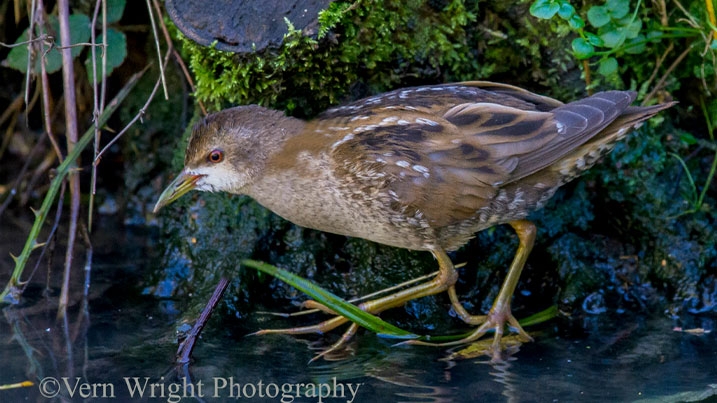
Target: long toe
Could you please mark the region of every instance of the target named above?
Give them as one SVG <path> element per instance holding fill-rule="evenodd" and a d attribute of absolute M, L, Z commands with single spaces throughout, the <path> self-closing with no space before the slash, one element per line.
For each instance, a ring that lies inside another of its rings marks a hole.
<path fill-rule="evenodd" d="M 449 342 L 439 343 L 433 343 L 429 341 L 415 340 L 410 340 L 397 344 L 401 345 L 405 344 L 444 347 L 450 347 L 471 344 L 464 349 L 451 353 L 447 359 L 465 359 L 483 355 L 491 356 L 494 362 L 503 361 L 503 353 L 507 351 L 510 353 L 523 343 L 533 340 L 517 321 L 508 308 L 500 311 L 493 310 L 484 317 L 484 322 L 469 335 L 461 339 Z M 492 340 L 482 337 L 491 330 L 495 333 Z M 510 334 L 505 334 L 506 324 L 510 330 Z"/>
<path fill-rule="evenodd" d="M 349 320 L 341 316 L 337 316 L 335 317 L 315 325 L 280 329 L 263 329 L 250 334 L 251 336 L 255 336 L 270 334 L 288 334 L 292 335 L 309 334 L 323 334 L 332 330 L 339 326 L 340 326 L 349 321 Z"/>
<path fill-rule="evenodd" d="M 344 350 L 348 342 L 357 332 L 359 327 L 356 323 L 352 323 L 352 324 L 344 333 L 339 340 L 312 358 L 309 362 L 313 362 L 321 358 L 331 361 L 336 360 L 341 360 L 346 359 L 348 354 L 342 354 L 334 355 L 338 352 Z"/>

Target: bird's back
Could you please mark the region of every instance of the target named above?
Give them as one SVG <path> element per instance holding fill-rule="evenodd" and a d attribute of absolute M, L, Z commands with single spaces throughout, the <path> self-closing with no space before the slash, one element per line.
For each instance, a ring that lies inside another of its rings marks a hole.
<path fill-rule="evenodd" d="M 366 208 L 376 209 L 376 200 L 381 200 L 382 212 L 372 216 L 391 222 L 399 232 L 419 231 L 446 249 L 457 249 L 477 231 L 496 224 L 522 218 L 545 203 L 557 188 L 589 168 L 635 125 L 669 106 L 665 104 L 647 108 L 631 107 L 636 93 L 623 91 L 609 91 L 567 104 L 511 86 L 482 82 L 470 82 L 397 90 L 327 111 L 320 116 L 317 132 L 334 136 L 330 151 L 332 168 L 343 182 L 346 195 L 354 199 L 366 198 Z"/>

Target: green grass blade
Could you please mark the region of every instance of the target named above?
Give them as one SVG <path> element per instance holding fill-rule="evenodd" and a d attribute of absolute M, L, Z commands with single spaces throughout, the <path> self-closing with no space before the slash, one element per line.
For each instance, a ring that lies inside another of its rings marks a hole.
<path fill-rule="evenodd" d="M 553 305 L 548 308 L 540 312 L 534 314 L 528 317 L 519 320 L 519 325 L 526 327 L 532 326 L 537 324 L 545 322 L 557 316 L 558 316 L 558 309 L 557 305 Z"/>
<path fill-rule="evenodd" d="M 20 278 L 31 253 L 38 244 L 37 239 L 47 216 L 56 197 L 62 183 L 70 170 L 76 168 L 76 161 L 82 151 L 94 138 L 94 127 L 90 127 L 75 145 L 73 149 L 66 157 L 56 170 L 56 174 L 46 194 L 40 209 L 35 212 L 35 220 L 28 236 L 24 247 L 20 255 L 14 259 L 15 267 L 10 279 L 4 290 L 0 295 L 0 303 L 17 303 L 17 295 Z M 129 80 L 125 86 L 106 107 L 103 113 L 98 118 L 98 126 L 103 126 L 137 82 L 143 73 L 138 73 Z"/>
<path fill-rule="evenodd" d="M 384 337 L 407 339 L 412 339 L 419 338 L 419 336 L 399 328 L 369 313 L 362 310 L 356 306 L 343 300 L 334 294 L 319 287 L 310 281 L 296 275 L 285 270 L 266 263 L 252 260 L 244 260 L 241 264 L 255 269 L 279 279 L 294 287 L 335 312 L 351 321 Z"/>

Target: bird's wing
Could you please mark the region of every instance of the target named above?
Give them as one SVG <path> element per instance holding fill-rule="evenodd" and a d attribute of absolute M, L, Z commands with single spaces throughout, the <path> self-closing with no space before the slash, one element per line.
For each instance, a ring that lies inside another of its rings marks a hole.
<path fill-rule="evenodd" d="M 515 107 L 526 101 L 503 94 L 504 102 L 464 102 L 447 105 L 433 100 L 426 111 L 413 107 L 409 108 L 387 104 L 380 108 L 392 108 L 372 115 L 333 145 L 331 155 L 337 170 L 344 177 L 375 192 L 383 192 L 393 198 L 397 207 L 418 211 L 435 227 L 449 225 L 474 216 L 477 210 L 488 205 L 502 185 L 513 182 L 547 167 L 587 141 L 607 126 L 632 102 L 634 94 L 614 91 L 600 94 L 546 111 Z"/>
<path fill-rule="evenodd" d="M 466 142 L 489 151 L 497 163 L 512 167 L 508 181 L 516 181 L 549 166 L 598 134 L 626 110 L 637 95 L 633 92 L 609 91 L 596 94 L 590 97 L 563 105 L 547 112 L 527 111 L 501 105 L 487 105 L 479 103 L 457 105 L 446 112 L 444 118 L 456 126 L 457 130 L 466 136 Z"/>
<path fill-rule="evenodd" d="M 386 110 L 399 110 L 416 111 L 439 116 L 455 105 L 466 103 L 493 103 L 528 111 L 542 111 L 551 110 L 562 105 L 559 101 L 532 93 L 526 90 L 509 85 L 482 81 L 472 81 L 457 83 L 405 88 L 383 93 L 330 109 L 319 115 L 319 120 L 347 123 L 356 119 L 369 119 L 380 114 L 384 115 Z"/>

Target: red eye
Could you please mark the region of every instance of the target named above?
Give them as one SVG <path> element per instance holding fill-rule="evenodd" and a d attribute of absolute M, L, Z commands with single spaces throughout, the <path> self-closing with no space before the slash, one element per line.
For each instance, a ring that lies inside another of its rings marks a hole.
<path fill-rule="evenodd" d="M 220 150 L 214 150 L 209 153 L 209 154 L 207 158 L 209 162 L 216 163 L 223 161 L 224 156 L 222 151 Z"/>

